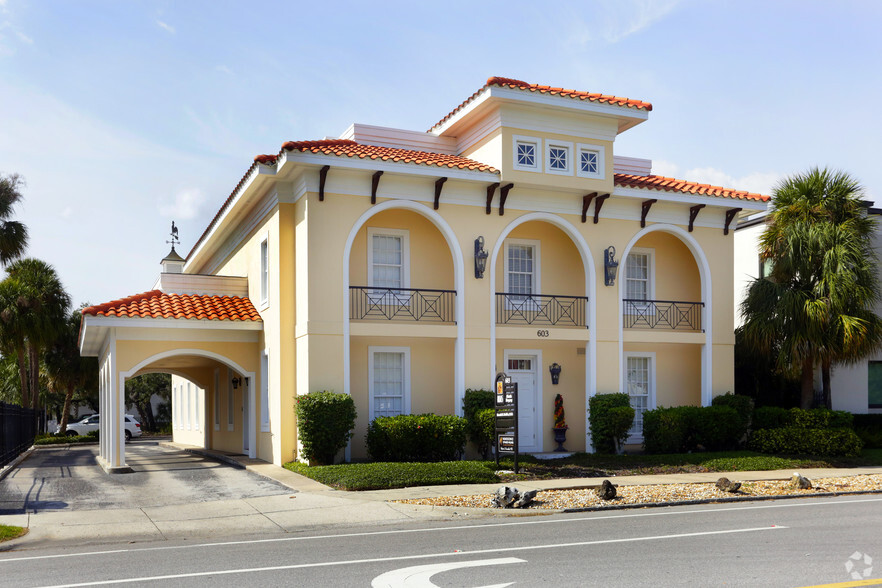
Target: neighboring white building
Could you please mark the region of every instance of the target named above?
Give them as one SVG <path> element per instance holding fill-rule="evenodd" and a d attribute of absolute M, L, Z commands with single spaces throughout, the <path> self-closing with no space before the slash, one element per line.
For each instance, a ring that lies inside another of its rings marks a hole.
<path fill-rule="evenodd" d="M 854 366 L 835 365 L 831 374 L 832 408 L 858 414 L 865 413 L 882 413 L 882 349 Z M 738 224 L 735 231 L 734 281 L 735 319 L 736 327 L 741 326 L 743 321 L 740 315 L 740 304 L 751 281 L 763 275 L 766 269 L 759 257 L 759 238 L 765 228 L 765 213 L 747 219 Z M 874 249 L 877 257 L 882 262 L 882 218 L 874 238 Z M 820 391 L 821 383 L 820 369 L 815 378 L 816 392 Z M 869 208 L 868 213 L 872 215 L 882 215 L 882 208 Z M 874 309 L 878 315 L 882 316 L 882 302 Z"/>

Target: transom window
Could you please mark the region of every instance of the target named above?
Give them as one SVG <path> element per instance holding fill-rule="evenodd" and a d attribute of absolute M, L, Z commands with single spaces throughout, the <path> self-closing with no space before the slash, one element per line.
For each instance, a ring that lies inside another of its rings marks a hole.
<path fill-rule="evenodd" d="M 654 381 L 652 370 L 652 357 L 648 355 L 626 355 L 626 386 L 631 405 L 635 412 L 634 420 L 629 433 L 631 440 L 640 439 L 643 435 L 643 413 L 652 408 L 651 403 Z"/>
<path fill-rule="evenodd" d="M 404 230 L 390 229 L 368 228 L 368 276 L 369 286 L 384 288 L 409 288 L 409 283 L 409 240 L 408 231 Z"/>
<path fill-rule="evenodd" d="M 507 363 L 508 367 L 507 368 L 508 370 L 525 371 L 532 371 L 532 359 L 508 359 Z"/>
<path fill-rule="evenodd" d="M 370 419 L 386 416 L 395 416 L 409 413 L 410 409 L 409 404 L 410 386 L 409 377 L 409 348 L 381 347 L 370 347 L 370 372 L 369 376 L 370 392 Z"/>

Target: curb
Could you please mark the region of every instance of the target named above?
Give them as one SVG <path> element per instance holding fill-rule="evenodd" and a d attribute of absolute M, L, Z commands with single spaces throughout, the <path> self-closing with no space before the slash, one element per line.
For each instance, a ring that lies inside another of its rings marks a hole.
<path fill-rule="evenodd" d="M 0 482 L 11 473 L 20 463 L 26 459 L 32 454 L 36 447 L 32 446 L 27 450 L 5 466 L 0 471 Z"/>

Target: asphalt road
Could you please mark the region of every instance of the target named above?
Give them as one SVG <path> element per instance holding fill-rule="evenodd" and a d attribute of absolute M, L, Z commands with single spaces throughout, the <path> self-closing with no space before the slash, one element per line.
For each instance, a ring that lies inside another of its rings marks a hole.
<path fill-rule="evenodd" d="M 138 508 L 166 506 L 290 493 L 290 489 L 278 483 L 230 466 L 184 452 L 160 447 L 150 439 L 137 439 L 126 445 L 126 461 L 136 472 L 127 474 L 107 475 L 97 463 L 96 458 L 98 449 L 96 445 L 36 450 L 0 483 L 0 515 L 56 511 Z"/>
<path fill-rule="evenodd" d="M 278 535 L 213 543 L 169 542 L 163 544 L 103 546 L 94 550 L 46 550 L 0 553 L 0 576 L 4 585 L 21 587 L 131 583 L 168 586 L 296 586 L 545 586 L 796 586 L 854 582 L 855 578 L 882 578 L 882 498 L 875 495 L 824 499 L 802 499 L 734 505 L 714 505 L 475 521 L 471 523 L 417 523 L 321 533 Z"/>

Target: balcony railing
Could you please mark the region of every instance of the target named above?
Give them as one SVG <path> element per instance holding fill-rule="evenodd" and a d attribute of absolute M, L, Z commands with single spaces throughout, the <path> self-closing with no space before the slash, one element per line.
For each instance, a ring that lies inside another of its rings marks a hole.
<path fill-rule="evenodd" d="M 455 323 L 455 290 L 447 290 L 396 288 L 385 288 L 362 286 L 350 286 L 350 319 L 358 320 L 420 321 L 442 323 Z"/>
<path fill-rule="evenodd" d="M 543 295 L 531 294 L 496 293 L 496 324 L 521 324 L 587 327 L 587 297 L 576 296 Z"/>
<path fill-rule="evenodd" d="M 702 331 L 701 317 L 704 303 L 700 302 L 692 302 L 630 299 L 623 299 L 624 307 L 624 328 L 647 329 L 661 329 L 691 331 Z"/>

